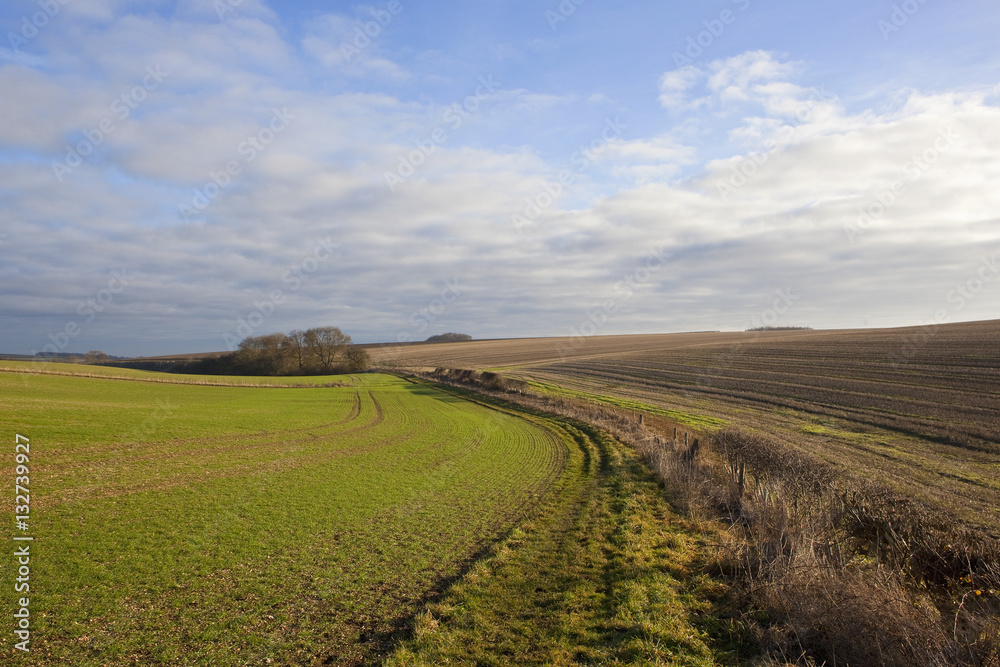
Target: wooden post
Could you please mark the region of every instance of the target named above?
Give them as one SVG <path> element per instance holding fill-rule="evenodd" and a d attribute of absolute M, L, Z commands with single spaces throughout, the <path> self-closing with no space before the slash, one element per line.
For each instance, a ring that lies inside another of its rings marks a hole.
<path fill-rule="evenodd" d="M 643 425 L 644 420 L 644 416 L 643 413 L 639 413 L 639 425 Z"/>
<path fill-rule="evenodd" d="M 673 438 L 675 445 L 677 441 L 677 429 L 678 428 L 674 427 L 674 433 Z"/>
<path fill-rule="evenodd" d="M 685 435 L 684 441 L 685 449 L 688 445 L 688 434 L 686 431 L 684 435 Z"/>

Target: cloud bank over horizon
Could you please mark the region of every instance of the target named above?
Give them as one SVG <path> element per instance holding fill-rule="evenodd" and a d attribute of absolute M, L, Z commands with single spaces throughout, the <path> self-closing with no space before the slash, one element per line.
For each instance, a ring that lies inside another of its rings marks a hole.
<path fill-rule="evenodd" d="M 1000 76 L 1000 59 L 993 46 L 1000 15 L 986 2 L 960 2 L 963 11 L 927 3 L 901 21 L 890 4 L 847 2 L 832 10 L 738 0 L 682 10 L 639 1 L 628 12 L 583 2 L 567 15 L 556 2 L 411 3 L 406 0 L 331 9 L 314 2 L 58 0 L 10 3 L 0 13 L 5 39 L 0 45 L 0 351 L 23 354 L 41 350 L 139 355 L 227 349 L 236 336 L 336 325 L 360 342 L 419 340 L 451 330 L 483 338 L 566 335 L 596 318 L 600 334 L 747 329 L 783 294 L 791 304 L 773 324 L 834 328 L 897 326 L 996 318 L 1000 301 Z"/>

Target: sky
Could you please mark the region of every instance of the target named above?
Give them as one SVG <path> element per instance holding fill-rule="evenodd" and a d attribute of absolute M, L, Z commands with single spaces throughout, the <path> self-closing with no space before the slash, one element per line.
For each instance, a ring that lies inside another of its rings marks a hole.
<path fill-rule="evenodd" d="M 0 9 L 0 353 L 103 351 L 114 355 L 150 355 L 233 349 L 243 337 L 332 324 L 359 342 L 407 342 L 450 331 L 492 338 L 728 330 L 767 325 L 824 328 L 892 327 L 998 318 L 1000 302 L 1000 85 L 1000 6 L 994 0 L 816 1 L 719 0 L 684 4 L 649 0 L 395 0 L 365 4 L 304 0 L 11 0 Z"/>

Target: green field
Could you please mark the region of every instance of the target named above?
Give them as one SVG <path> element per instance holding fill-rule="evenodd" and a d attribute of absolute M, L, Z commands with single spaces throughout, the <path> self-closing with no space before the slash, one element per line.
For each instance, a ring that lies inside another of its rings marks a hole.
<path fill-rule="evenodd" d="M 88 378 L 0 373 L 0 386 L 9 440 L 18 432 L 30 437 L 33 554 L 31 609 L 37 643 L 27 664 L 262 664 L 269 658 L 281 665 L 335 655 L 337 665 L 379 650 L 429 593 L 457 575 L 486 543 L 507 531 L 559 475 L 567 450 L 552 434 L 525 421 L 393 377 L 366 375 L 349 379 L 354 386 L 322 389 L 258 389 L 157 384 Z"/>
<path fill-rule="evenodd" d="M 0 392 L 12 463 L 15 433 L 30 437 L 31 517 L 28 533 L 15 531 L 12 511 L 7 536 L 31 534 L 31 654 L 13 651 L 14 635 L 4 628 L 3 653 L 24 665 L 116 665 L 379 664 L 394 650 L 396 664 L 439 664 L 439 658 L 483 664 L 570 664 L 577 659 L 621 665 L 639 656 L 664 664 L 714 664 L 730 653 L 712 647 L 707 601 L 718 586 L 699 572 L 706 547 L 694 543 L 633 455 L 604 437 L 547 417 L 474 401 L 438 387 L 381 374 L 308 379 L 321 387 L 247 387 L 245 378 L 211 378 L 218 386 L 176 383 L 177 377 L 128 370 L 8 364 L 0 366 Z M 13 591 L 13 569 L 5 567 L 1 590 Z M 3 616 L 12 619 L 15 596 L 3 596 Z M 428 616 L 451 611 L 427 633 Z M 76 371 L 117 377 L 74 377 Z"/>

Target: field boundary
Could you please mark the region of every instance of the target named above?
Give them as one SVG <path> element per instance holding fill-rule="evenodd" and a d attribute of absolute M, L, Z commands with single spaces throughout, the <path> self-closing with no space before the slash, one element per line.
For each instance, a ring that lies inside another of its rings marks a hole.
<path fill-rule="evenodd" d="M 731 541 L 721 546 L 720 556 L 735 585 L 743 590 L 746 625 L 784 661 L 808 657 L 817 661 L 846 660 L 852 664 L 993 666 L 1000 657 L 1000 548 L 997 541 L 953 524 L 921 504 L 762 436 L 729 429 L 712 434 L 675 423 L 673 437 L 663 431 L 671 425 L 630 410 L 618 410 L 582 399 L 509 392 L 504 397 L 512 402 L 583 420 L 632 447 L 657 474 L 673 501 L 691 517 L 727 521 Z M 763 612 L 773 620 L 765 628 L 754 619 L 754 614 Z M 504 394 L 490 386 L 464 390 L 488 394 Z"/>
<path fill-rule="evenodd" d="M 414 667 L 435 664 L 631 664 L 637 661 L 688 667 L 735 663 L 736 645 L 716 617 L 726 588 L 709 574 L 713 551 L 708 540 L 672 511 L 658 484 L 635 452 L 598 426 L 500 396 L 409 374 L 399 376 L 519 419 L 526 419 L 555 434 L 574 453 L 571 465 L 503 539 L 495 541 L 460 580 L 417 616 L 413 631 L 384 664 L 388 667 Z"/>

